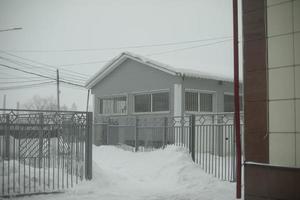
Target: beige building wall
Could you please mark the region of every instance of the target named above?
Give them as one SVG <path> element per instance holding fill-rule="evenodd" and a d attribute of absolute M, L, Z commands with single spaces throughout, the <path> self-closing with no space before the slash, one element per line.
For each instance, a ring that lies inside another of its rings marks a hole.
<path fill-rule="evenodd" d="M 267 0 L 267 23 L 268 45 L 268 91 L 269 107 L 269 154 L 270 164 L 283 166 L 300 167 L 300 0 Z"/>

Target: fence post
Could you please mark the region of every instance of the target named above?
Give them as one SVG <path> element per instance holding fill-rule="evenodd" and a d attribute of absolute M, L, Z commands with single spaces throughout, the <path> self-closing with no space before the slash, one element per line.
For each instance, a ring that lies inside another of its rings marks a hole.
<path fill-rule="evenodd" d="M 42 168 L 42 164 L 43 152 L 43 130 L 44 118 L 43 113 L 40 113 L 39 116 L 40 131 L 39 136 L 39 153 L 38 164 L 39 168 Z M 39 172 L 40 174 L 40 171 Z"/>
<path fill-rule="evenodd" d="M 92 178 L 92 112 L 87 112 L 86 115 L 86 127 L 87 125 L 86 136 L 85 153 L 85 179 L 87 180 L 91 180 Z"/>
<path fill-rule="evenodd" d="M 168 126 L 167 128 L 168 124 L 168 118 L 166 117 L 164 117 L 164 125 L 163 140 L 163 147 L 165 148 L 167 144 L 167 132 Z"/>
<path fill-rule="evenodd" d="M 139 147 L 138 148 L 139 144 L 138 129 L 138 123 L 139 121 L 137 117 L 136 116 L 135 127 L 135 152 L 137 152 Z"/>
<path fill-rule="evenodd" d="M 191 115 L 190 118 L 190 124 L 191 122 L 190 131 L 189 146 L 191 148 L 189 148 L 192 158 L 192 160 L 195 161 L 195 115 Z"/>

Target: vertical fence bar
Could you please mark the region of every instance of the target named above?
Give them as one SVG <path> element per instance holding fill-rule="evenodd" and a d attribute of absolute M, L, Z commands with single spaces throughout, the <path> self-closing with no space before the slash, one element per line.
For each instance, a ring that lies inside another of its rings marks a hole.
<path fill-rule="evenodd" d="M 190 138 L 189 142 L 190 141 L 191 151 L 192 160 L 195 162 L 195 115 L 191 115 L 190 118 L 191 125 L 190 130 Z"/>
<path fill-rule="evenodd" d="M 16 163 L 15 164 L 16 157 L 16 150 L 15 152 L 16 148 L 16 144 L 15 137 L 16 136 L 14 132 L 13 137 L 13 193 L 17 192 L 15 190 L 15 183 L 16 173 L 15 175 L 16 169 L 15 171 Z"/>

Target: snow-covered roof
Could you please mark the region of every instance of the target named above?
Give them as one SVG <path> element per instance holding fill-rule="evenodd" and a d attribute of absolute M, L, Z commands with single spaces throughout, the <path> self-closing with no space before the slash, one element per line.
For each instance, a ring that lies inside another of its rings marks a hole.
<path fill-rule="evenodd" d="M 147 58 L 143 56 L 139 55 L 129 52 L 124 52 L 122 53 L 111 60 L 100 70 L 87 81 L 85 85 L 88 89 L 92 88 L 94 86 L 108 75 L 116 68 L 127 59 L 131 59 L 146 65 L 165 72 L 175 76 L 186 77 L 196 78 L 207 79 L 211 79 L 215 80 L 232 82 L 234 80 L 231 78 L 213 74 L 210 74 L 203 72 L 195 70 L 179 68 L 175 68 L 169 65 Z"/>

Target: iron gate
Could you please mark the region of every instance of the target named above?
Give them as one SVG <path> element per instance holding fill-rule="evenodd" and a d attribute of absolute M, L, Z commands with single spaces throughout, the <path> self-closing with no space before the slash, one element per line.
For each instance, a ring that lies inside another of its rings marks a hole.
<path fill-rule="evenodd" d="M 17 110 L 0 110 L 0 196 L 9 196 L 62 191 L 85 179 L 92 179 L 92 113 L 87 112 L 55 111 Z"/>

